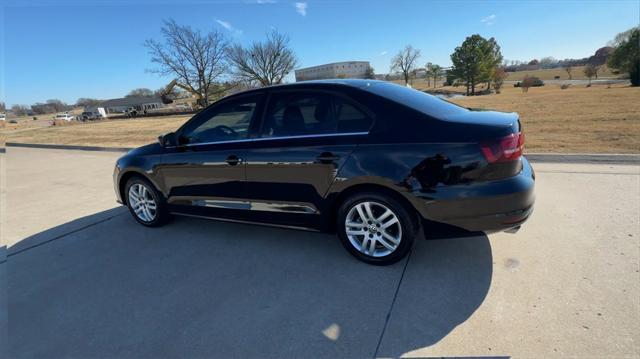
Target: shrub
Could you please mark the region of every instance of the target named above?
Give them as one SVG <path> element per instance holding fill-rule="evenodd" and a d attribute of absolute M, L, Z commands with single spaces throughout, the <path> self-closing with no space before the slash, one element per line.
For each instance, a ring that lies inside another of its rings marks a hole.
<path fill-rule="evenodd" d="M 496 94 L 500 94 L 501 93 L 501 89 L 505 79 L 506 79 L 508 75 L 507 74 L 504 68 L 500 67 L 501 68 L 497 68 L 495 72 L 493 77 L 494 87 Z"/>
<path fill-rule="evenodd" d="M 528 91 L 528 89 L 533 86 L 535 77 L 529 77 L 527 74 L 520 85 L 522 88 L 523 93 L 529 92 Z"/>
<path fill-rule="evenodd" d="M 522 82 L 518 82 L 514 84 L 514 87 L 524 87 L 526 81 L 526 86 L 529 87 L 537 87 L 544 86 L 544 81 L 539 78 L 534 76 L 530 76 L 526 75 Z"/>
<path fill-rule="evenodd" d="M 54 119 L 52 123 L 52 126 L 65 126 L 70 125 L 74 122 L 70 121 Z"/>
<path fill-rule="evenodd" d="M 561 90 L 563 90 L 568 89 L 570 86 L 570 84 L 563 84 L 560 86 Z"/>

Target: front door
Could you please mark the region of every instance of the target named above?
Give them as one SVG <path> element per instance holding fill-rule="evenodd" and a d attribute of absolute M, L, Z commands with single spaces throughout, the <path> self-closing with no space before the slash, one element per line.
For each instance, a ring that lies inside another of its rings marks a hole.
<path fill-rule="evenodd" d="M 232 215 L 246 203 L 246 152 L 250 139 L 251 126 L 259 110 L 261 95 L 251 95 L 225 101 L 209 108 L 197 115 L 178 131 L 179 144 L 164 156 L 162 167 L 158 169 L 167 191 L 168 201 L 172 211 L 202 215 L 216 215 L 223 216 Z"/>

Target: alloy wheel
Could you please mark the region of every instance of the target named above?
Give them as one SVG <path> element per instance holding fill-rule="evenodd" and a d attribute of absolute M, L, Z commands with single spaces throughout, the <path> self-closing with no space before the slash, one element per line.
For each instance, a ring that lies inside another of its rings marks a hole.
<path fill-rule="evenodd" d="M 373 201 L 367 201 L 358 203 L 351 208 L 346 216 L 345 225 L 346 234 L 353 247 L 364 254 L 373 257 L 383 257 L 388 255 L 395 251 L 400 244 L 402 236 L 402 225 L 397 215 L 389 208 L 383 204 Z"/>
<path fill-rule="evenodd" d="M 147 187 L 139 183 L 135 183 L 130 186 L 128 193 L 129 204 L 136 216 L 141 220 L 145 222 L 151 222 L 157 217 L 157 204 L 150 191 Z"/>

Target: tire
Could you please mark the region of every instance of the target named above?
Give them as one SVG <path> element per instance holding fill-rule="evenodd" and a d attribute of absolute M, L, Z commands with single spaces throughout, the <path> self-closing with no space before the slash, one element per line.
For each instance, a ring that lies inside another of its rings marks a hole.
<path fill-rule="evenodd" d="M 171 217 L 167 207 L 166 201 L 163 195 L 157 190 L 153 184 L 146 179 L 138 176 L 134 176 L 127 181 L 123 197 L 130 212 L 134 218 L 141 224 L 148 227 L 158 227 L 168 222 Z M 135 201 L 140 201 L 140 198 L 144 198 L 144 203 L 137 205 Z"/>
<path fill-rule="evenodd" d="M 376 265 L 390 265 L 400 260 L 406 256 L 414 245 L 416 235 L 419 228 L 419 223 L 414 209 L 404 205 L 393 197 L 382 193 L 362 192 L 351 196 L 344 201 L 338 210 L 336 226 L 338 236 L 348 252 L 361 261 Z M 366 220 L 362 219 L 364 214 Z"/>

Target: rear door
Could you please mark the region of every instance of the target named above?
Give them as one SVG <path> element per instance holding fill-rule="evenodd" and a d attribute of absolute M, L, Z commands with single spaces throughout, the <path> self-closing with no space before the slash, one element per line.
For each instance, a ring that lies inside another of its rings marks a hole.
<path fill-rule="evenodd" d="M 354 103 L 338 94 L 322 91 L 292 91 L 280 90 L 270 95 L 258 138 L 252 142 L 246 152 L 247 166 L 247 185 L 248 197 L 251 202 L 255 220 L 275 221 L 290 225 L 312 226 L 320 220 L 318 215 L 324 211 L 323 198 L 336 177 L 340 168 L 344 164 L 359 141 L 367 135 L 373 119 Z"/>

